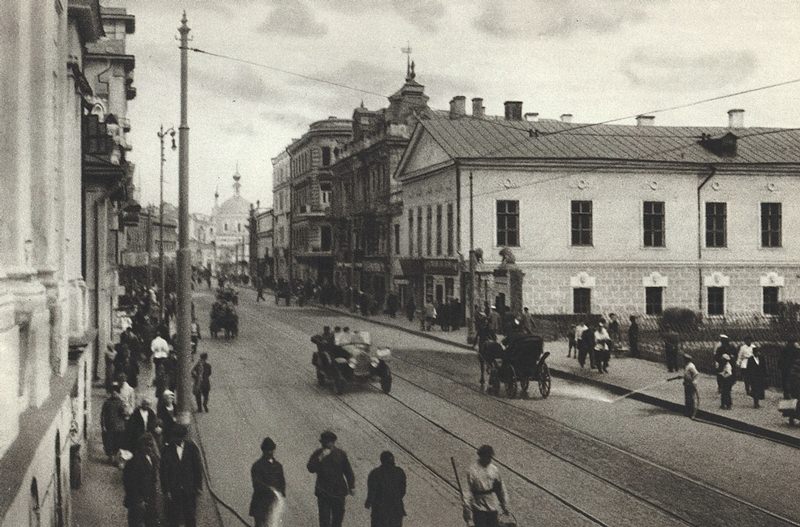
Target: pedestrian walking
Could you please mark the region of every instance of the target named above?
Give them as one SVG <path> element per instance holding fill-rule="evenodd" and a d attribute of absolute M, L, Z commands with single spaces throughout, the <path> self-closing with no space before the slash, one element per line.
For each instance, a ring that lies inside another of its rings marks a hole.
<path fill-rule="evenodd" d="M 603 322 L 599 322 L 598 327 L 594 333 L 594 363 L 600 373 L 608 373 L 608 368 L 610 357 L 610 348 L 612 341 L 610 336 Z"/>
<path fill-rule="evenodd" d="M 404 507 L 403 499 L 406 493 L 406 475 L 403 469 L 395 465 L 395 459 L 391 451 L 385 451 L 380 454 L 380 466 L 374 469 L 369 473 L 367 481 L 367 495 L 364 508 L 371 509 L 371 527 L 402 527 L 403 519 L 406 514 Z"/>
<path fill-rule="evenodd" d="M 723 379 L 721 372 L 724 367 L 722 356 L 727 355 L 731 357 L 736 355 L 735 351 L 730 343 L 729 337 L 722 333 L 719 338 L 720 342 L 714 353 L 714 357 L 717 375 L 716 376 L 717 384 L 719 393 L 722 393 Z"/>
<path fill-rule="evenodd" d="M 576 325 L 573 323 L 567 333 L 568 345 L 568 353 L 567 358 L 570 358 L 574 349 L 576 357 L 578 353 L 577 347 L 576 332 Z"/>
<path fill-rule="evenodd" d="M 175 428 L 173 441 L 164 448 L 161 459 L 160 470 L 161 486 L 164 497 L 165 510 L 169 527 L 178 527 L 182 522 L 185 527 L 196 527 L 196 503 L 197 497 L 202 491 L 203 469 L 199 449 L 191 440 L 187 439 L 188 431 L 186 425 L 178 424 Z"/>
<path fill-rule="evenodd" d="M 619 321 L 615 313 L 609 313 L 610 321 L 608 327 L 608 331 L 612 341 L 612 343 L 616 346 L 621 339 L 621 333 Z"/>
<path fill-rule="evenodd" d="M 793 398 L 791 397 L 792 389 L 792 379 L 790 373 L 792 365 L 797 358 L 800 358 L 800 345 L 794 340 L 789 340 L 784 348 L 782 349 L 779 360 L 779 369 L 781 374 L 781 378 L 783 394 L 783 398 L 787 400 Z"/>
<path fill-rule="evenodd" d="M 630 356 L 635 358 L 639 356 L 639 327 L 636 316 L 632 315 L 629 317 L 630 323 L 628 333 L 628 341 L 630 353 Z"/>
<path fill-rule="evenodd" d="M 345 511 L 345 499 L 348 494 L 353 495 L 355 491 L 355 478 L 347 454 L 336 446 L 337 435 L 330 431 L 324 431 L 320 437 L 321 447 L 313 452 L 307 464 L 307 468 L 310 473 L 316 474 L 315 495 L 317 497 L 320 527 L 341 527 Z"/>
<path fill-rule="evenodd" d="M 477 449 L 478 460 L 469 469 L 467 473 L 467 487 L 463 494 L 464 507 L 463 514 L 465 522 L 472 520 L 474 527 L 499 527 L 499 512 L 508 513 L 508 500 L 505 486 L 501 478 L 498 467 L 493 463 L 494 449 L 488 445 L 483 445 Z"/>
<path fill-rule="evenodd" d="M 190 325 L 191 351 L 193 357 L 197 353 L 199 342 L 202 339 L 200 330 L 200 326 L 195 317 L 192 317 L 192 321 Z"/>
<path fill-rule="evenodd" d="M 255 285 L 257 290 L 257 294 L 256 301 L 257 303 L 262 300 L 266 301 L 265 297 L 264 296 L 264 286 L 263 281 L 260 277 L 256 277 L 255 281 L 256 283 Z"/>
<path fill-rule="evenodd" d="M 416 311 L 416 305 L 413 298 L 411 298 L 407 304 L 406 307 L 406 314 L 409 321 L 409 322 L 413 322 L 415 313 Z"/>
<path fill-rule="evenodd" d="M 423 331 L 431 331 L 432 326 L 436 320 L 438 314 L 435 307 L 432 303 L 425 305 L 424 310 L 424 315 L 422 321 L 422 327 Z"/>
<path fill-rule="evenodd" d="M 277 515 L 283 513 L 279 509 L 279 505 L 286 496 L 286 483 L 282 465 L 275 459 L 274 454 L 277 445 L 269 436 L 262 441 L 261 447 L 262 455 L 251 467 L 251 476 L 253 491 L 249 508 L 249 515 L 254 518 L 255 527 L 265 527 L 272 524 L 272 520 L 279 525 Z"/>
<path fill-rule="evenodd" d="M 580 359 L 581 340 L 585 332 L 588 328 L 586 324 L 581 321 L 574 327 L 575 349 L 575 358 L 581 362 Z M 584 362 L 585 360 L 585 353 L 584 355 Z"/>
<path fill-rule="evenodd" d="M 754 346 L 752 342 L 752 338 L 749 335 L 744 338 L 744 343 L 740 345 L 737 355 L 736 362 L 737 369 L 740 371 L 744 383 L 746 395 L 751 395 L 751 387 L 750 378 L 747 373 L 747 371 L 749 360 L 753 355 L 754 351 Z"/>
<path fill-rule="evenodd" d="M 531 335 L 534 333 L 535 328 L 535 324 L 533 319 L 533 315 L 529 311 L 529 309 L 526 305 L 523 309 L 523 313 L 521 319 L 521 323 L 522 329 L 526 334 Z"/>
<path fill-rule="evenodd" d="M 127 423 L 127 436 L 129 445 L 135 445 L 139 437 L 146 433 L 155 433 L 157 425 L 157 416 L 150 406 L 149 398 L 143 397 L 140 400 L 139 406 L 131 415 Z"/>
<path fill-rule="evenodd" d="M 759 347 L 755 347 L 752 351 L 752 354 L 747 361 L 747 367 L 743 371 L 743 376 L 746 378 L 749 385 L 749 395 L 753 398 L 754 408 L 760 408 L 759 402 L 765 398 L 765 391 L 767 379 L 767 372 L 765 359 Z"/>
<path fill-rule="evenodd" d="M 683 378 L 683 382 L 685 399 L 685 415 L 688 417 L 692 417 L 696 411 L 695 404 L 695 395 L 697 392 L 697 381 L 699 377 L 699 373 L 693 362 L 693 358 L 688 354 L 683 355 L 685 361 Z"/>
<path fill-rule="evenodd" d="M 131 415 L 136 407 L 136 395 L 135 390 L 127 381 L 127 375 L 123 372 L 118 375 L 117 382 L 119 385 L 119 395 L 125 405 L 125 413 L 126 419 Z"/>
<path fill-rule="evenodd" d="M 590 358 L 590 367 L 592 370 L 595 366 L 595 360 L 594 353 L 595 339 L 594 341 L 595 332 L 594 328 L 585 324 L 580 324 L 585 327 L 578 342 L 578 360 L 581 368 L 584 368 L 587 356 Z M 580 325 L 575 329 L 580 329 Z"/>
<path fill-rule="evenodd" d="M 111 392 L 101 408 L 101 432 L 104 451 L 108 458 L 109 462 L 113 462 L 115 456 L 120 449 L 127 446 L 126 437 L 125 405 L 120 396 L 118 383 L 114 382 L 111 387 Z"/>
<path fill-rule="evenodd" d="M 123 504 L 128 510 L 128 527 L 156 527 L 158 523 L 158 514 L 156 504 L 156 489 L 157 475 L 156 460 L 150 452 L 150 439 L 144 435 L 138 438 L 134 451 L 133 456 L 125 465 L 122 476 L 125 495 Z"/>
<path fill-rule="evenodd" d="M 170 390 L 165 390 L 157 404 L 156 415 L 158 425 L 161 429 L 161 436 L 162 444 L 167 444 L 171 442 L 173 438 L 175 427 L 177 423 L 176 417 L 175 394 Z"/>
<path fill-rule="evenodd" d="M 721 409 L 732 409 L 732 388 L 735 381 L 731 359 L 731 357 L 727 354 L 723 354 L 721 357 L 722 361 L 720 364 L 722 365 L 720 370 L 718 370 L 718 375 L 722 381 L 720 386 L 721 400 Z"/>
<path fill-rule="evenodd" d="M 207 362 L 208 354 L 204 352 L 200 354 L 200 359 L 192 369 L 191 373 L 193 380 L 193 393 L 195 397 L 198 412 L 208 412 L 208 404 L 210 389 L 210 377 L 212 373 L 212 366 Z"/>
<path fill-rule="evenodd" d="M 152 360 L 153 360 L 153 367 L 154 377 L 158 366 L 165 363 L 169 355 L 170 348 L 168 343 L 161 333 L 159 333 L 152 339 L 150 347 Z"/>

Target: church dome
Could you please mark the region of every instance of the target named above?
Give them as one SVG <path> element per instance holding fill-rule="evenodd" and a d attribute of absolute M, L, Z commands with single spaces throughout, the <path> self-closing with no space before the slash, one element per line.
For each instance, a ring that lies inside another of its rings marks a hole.
<path fill-rule="evenodd" d="M 250 212 L 251 203 L 240 195 L 241 186 L 240 182 L 241 176 L 238 171 L 238 166 L 236 172 L 233 176 L 234 182 L 234 195 L 223 202 L 219 207 L 217 212 L 219 215 L 234 216 L 248 216 Z"/>

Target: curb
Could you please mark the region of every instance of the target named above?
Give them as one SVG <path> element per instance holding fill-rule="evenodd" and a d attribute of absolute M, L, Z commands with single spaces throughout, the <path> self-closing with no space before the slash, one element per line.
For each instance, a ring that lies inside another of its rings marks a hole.
<path fill-rule="evenodd" d="M 715 425 L 767 439 L 795 448 L 800 448 L 800 438 L 770 429 L 700 409 L 697 413 L 696 419 Z M 605 390 L 620 396 L 627 395 L 632 399 L 666 409 L 672 412 L 682 414 L 685 405 L 629 389 L 615 384 L 575 374 L 571 372 L 550 367 L 550 371 L 557 377 L 594 386 Z M 431 340 L 468 350 L 475 351 L 471 346 L 459 343 L 421 331 L 411 329 L 384 321 L 374 319 L 333 307 L 310 303 L 310 305 L 349 317 L 362 320 L 382 326 L 388 327 Z"/>

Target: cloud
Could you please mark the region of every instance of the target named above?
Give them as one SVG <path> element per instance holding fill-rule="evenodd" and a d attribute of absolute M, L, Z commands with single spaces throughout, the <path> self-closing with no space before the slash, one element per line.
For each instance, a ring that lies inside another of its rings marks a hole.
<path fill-rule="evenodd" d="M 400 17 L 422 30 L 430 32 L 434 32 L 438 30 L 438 24 L 445 14 L 445 6 L 440 0 L 391 0 L 392 6 Z"/>
<path fill-rule="evenodd" d="M 251 66 L 237 65 L 232 71 L 201 67 L 192 68 L 190 75 L 193 84 L 213 94 L 232 101 L 263 102 L 274 102 L 281 98 L 280 92 L 266 84 L 261 76 L 256 73 Z"/>
<path fill-rule="evenodd" d="M 699 54 L 695 50 L 690 53 L 642 48 L 633 52 L 620 67 L 621 71 L 634 86 L 674 90 L 692 90 L 714 88 L 719 88 L 737 83 L 746 79 L 754 73 L 757 67 L 757 59 L 752 52 L 724 50 Z"/>
<path fill-rule="evenodd" d="M 313 38 L 323 36 L 329 31 L 325 24 L 317 20 L 314 14 L 305 3 L 300 0 L 276 0 L 275 5 L 265 20 L 256 30 L 262 33 L 276 33 L 294 37 Z"/>
<path fill-rule="evenodd" d="M 257 137 L 261 135 L 262 131 L 255 126 L 252 122 L 230 121 L 225 121 L 218 124 L 218 130 L 226 135 L 234 136 Z"/>
<path fill-rule="evenodd" d="M 604 4 L 601 10 L 595 4 L 576 0 L 486 0 L 480 14 L 473 20 L 473 26 L 481 32 L 500 38 L 548 37 L 553 38 L 561 38 L 585 31 L 603 34 L 616 31 L 627 23 L 639 22 L 645 18 L 645 13 L 640 4 L 634 0 L 613 0 Z"/>

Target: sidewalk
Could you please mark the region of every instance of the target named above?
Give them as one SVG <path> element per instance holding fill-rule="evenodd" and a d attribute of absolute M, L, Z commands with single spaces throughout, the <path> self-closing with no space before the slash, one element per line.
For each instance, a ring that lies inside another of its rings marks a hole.
<path fill-rule="evenodd" d="M 103 449 L 100 425 L 100 414 L 103 403 L 107 396 L 104 386 L 92 385 L 92 426 L 90 430 L 87 446 L 83 452 L 82 488 L 72 491 L 72 524 L 76 527 L 89 527 L 119 525 L 127 525 L 127 510 L 123 505 L 124 492 L 122 484 L 122 471 L 114 465 L 109 464 Z M 221 527 L 222 523 L 217 508 L 208 490 L 206 476 L 206 483 L 197 505 L 198 525 L 206 527 Z M 151 375 L 151 368 L 143 366 L 139 376 L 140 384 L 136 389 L 137 397 L 144 395 L 150 396 L 155 410 L 154 389 L 146 385 Z M 196 441 L 194 425 L 190 429 L 190 437 Z"/>
<path fill-rule="evenodd" d="M 664 364 L 633 358 L 611 358 L 608 374 L 602 374 L 587 367 L 582 369 L 575 358 L 566 358 L 567 341 L 545 342 L 545 350 L 551 353 L 548 363 L 554 376 L 592 384 L 621 396 L 626 395 L 638 400 L 679 412 L 683 411 L 683 391 L 681 381 L 663 382 L 679 374 L 668 372 Z M 732 390 L 733 406 L 732 410 L 723 410 L 719 408 L 720 401 L 715 376 L 701 373 L 698 383 L 700 402 L 698 418 L 746 432 L 767 436 L 800 448 L 800 427 L 788 425 L 788 420 L 780 415 L 777 408 L 783 393 L 771 388 L 767 389 L 760 409 L 753 408 L 753 400 L 746 395 L 743 382 L 737 382 Z M 437 327 L 429 332 L 421 330 L 419 320 L 410 321 L 400 312 L 395 319 L 383 314 L 365 317 L 341 307 L 324 306 L 329 310 L 374 323 L 391 327 L 420 336 L 468 349 L 466 328 L 461 328 L 457 331 L 443 332 Z"/>

